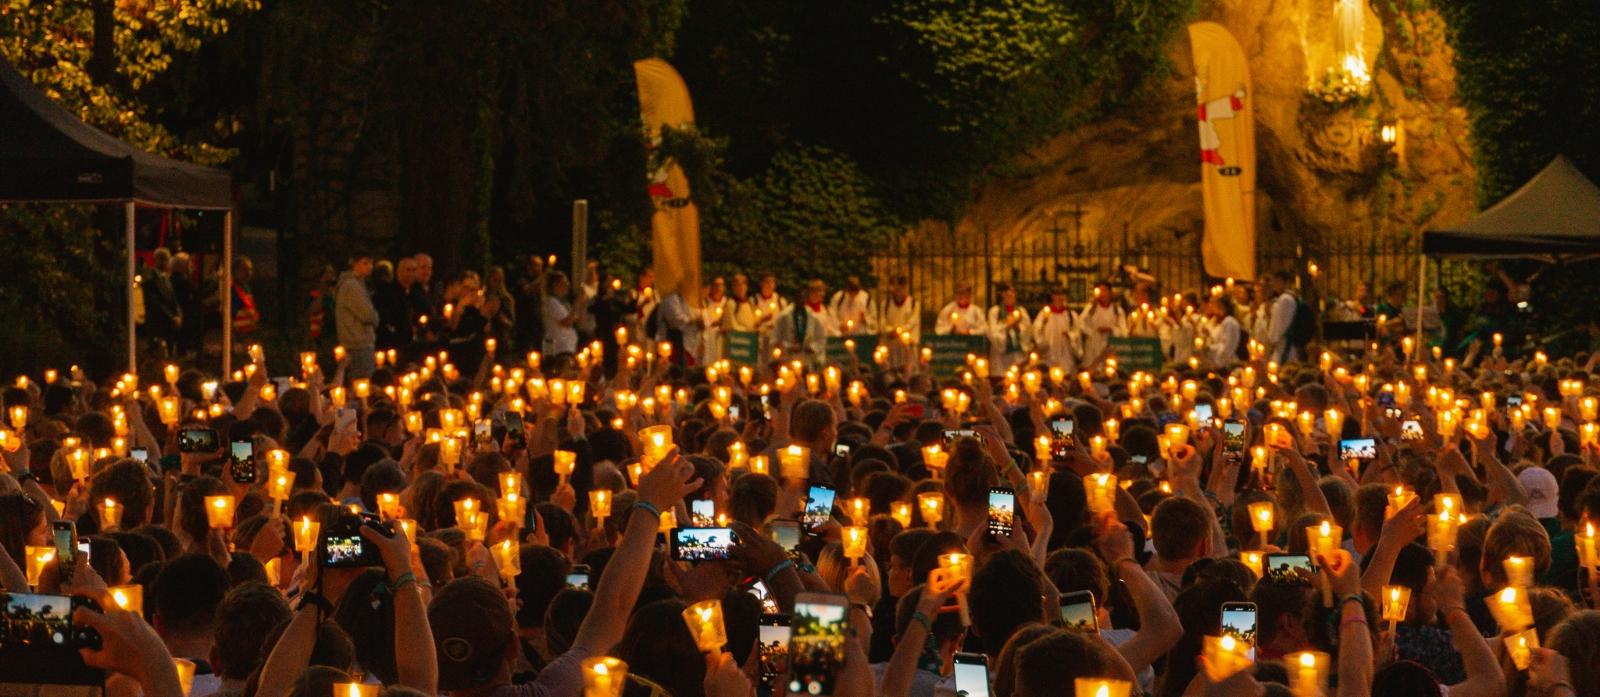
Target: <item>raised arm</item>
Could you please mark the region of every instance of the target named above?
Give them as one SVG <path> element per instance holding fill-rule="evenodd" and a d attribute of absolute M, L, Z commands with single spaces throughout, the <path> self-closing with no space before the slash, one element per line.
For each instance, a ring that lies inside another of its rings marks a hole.
<path fill-rule="evenodd" d="M 606 566 L 596 587 L 593 604 L 578 630 L 572 647 L 597 655 L 606 652 L 620 640 L 633 605 L 644 583 L 659 524 L 659 511 L 668 509 L 701 486 L 701 480 L 693 479 L 694 467 L 674 450 L 641 479 L 638 489 L 638 503 L 627 512 L 628 523 L 610 562 Z"/>
<path fill-rule="evenodd" d="M 1452 697 L 1499 697 L 1504 694 L 1505 678 L 1500 665 L 1493 652 L 1464 609 L 1463 598 L 1464 592 L 1461 580 L 1453 567 L 1446 567 L 1435 582 L 1434 591 L 1438 598 L 1439 610 L 1450 630 L 1452 644 L 1461 656 L 1467 677 L 1464 682 L 1449 686 Z"/>
<path fill-rule="evenodd" d="M 398 683 L 430 695 L 437 693 L 438 665 L 422 587 L 413 571 L 412 562 L 411 543 L 404 533 L 396 531 L 391 535 L 385 535 L 371 527 L 363 526 L 360 531 L 365 540 L 379 548 L 395 603 L 394 631 L 395 653 Z"/>
<path fill-rule="evenodd" d="M 1133 556 L 1133 543 L 1126 526 L 1114 520 L 1100 523 L 1096 544 L 1099 553 L 1106 561 L 1110 572 L 1122 579 L 1133 601 L 1140 623 L 1140 628 L 1133 637 L 1116 648 L 1135 673 L 1152 664 L 1166 653 L 1182 638 L 1183 630 L 1179 617 L 1165 594 L 1146 573 Z"/>

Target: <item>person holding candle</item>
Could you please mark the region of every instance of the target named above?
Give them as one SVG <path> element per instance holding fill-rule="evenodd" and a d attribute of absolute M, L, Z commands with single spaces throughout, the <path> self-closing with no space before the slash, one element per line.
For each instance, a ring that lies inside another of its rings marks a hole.
<path fill-rule="evenodd" d="M 1000 287 L 1000 302 L 989 308 L 986 323 L 988 329 L 989 355 L 994 364 L 990 368 L 994 375 L 1001 373 L 1013 366 L 1025 361 L 1028 353 L 1034 349 L 1032 320 L 1026 308 L 1018 304 L 1016 288 L 1012 283 L 1001 283 Z"/>
<path fill-rule="evenodd" d="M 973 283 L 967 280 L 958 280 L 955 290 L 955 298 L 940 309 L 935 321 L 935 335 L 962 335 L 985 336 L 989 333 L 983 308 L 974 302 Z"/>

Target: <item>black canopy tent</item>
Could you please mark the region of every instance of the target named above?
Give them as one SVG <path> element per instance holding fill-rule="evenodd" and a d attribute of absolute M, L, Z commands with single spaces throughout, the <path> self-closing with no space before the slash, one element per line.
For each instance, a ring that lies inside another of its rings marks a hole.
<path fill-rule="evenodd" d="M 1547 166 L 1520 188 L 1473 219 L 1462 224 L 1424 232 L 1419 277 L 1419 309 L 1424 303 L 1427 257 L 1525 258 L 1551 262 L 1600 255 L 1600 188 L 1582 174 L 1568 158 L 1559 155 Z"/>
<path fill-rule="evenodd" d="M 135 290 L 135 206 L 141 206 L 224 211 L 223 289 L 232 288 L 233 201 L 230 173 L 170 159 L 140 150 L 89 125 L 50 98 L 5 60 L 0 58 L 0 202 L 121 203 L 124 207 L 127 244 L 126 277 L 128 297 L 128 370 L 137 371 L 137 348 L 133 294 Z M 223 292 L 223 371 L 228 375 L 231 358 L 232 292 Z"/>

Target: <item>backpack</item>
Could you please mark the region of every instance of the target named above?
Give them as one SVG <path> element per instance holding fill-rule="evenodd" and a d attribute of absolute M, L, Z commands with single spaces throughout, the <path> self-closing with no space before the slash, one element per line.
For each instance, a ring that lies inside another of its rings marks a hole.
<path fill-rule="evenodd" d="M 1317 325 L 1315 311 L 1298 296 L 1293 296 L 1296 306 L 1287 335 L 1290 345 L 1297 347 L 1306 347 L 1315 337 Z"/>

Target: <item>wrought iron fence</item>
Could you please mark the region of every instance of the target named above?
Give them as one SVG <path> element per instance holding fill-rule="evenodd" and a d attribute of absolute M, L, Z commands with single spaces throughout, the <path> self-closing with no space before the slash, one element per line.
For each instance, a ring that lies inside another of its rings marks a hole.
<path fill-rule="evenodd" d="M 1044 234 L 1022 239 L 999 240 L 987 230 L 961 234 L 922 231 L 905 235 L 869 258 L 872 270 L 881 283 L 895 276 L 907 276 L 913 294 L 922 299 L 925 311 L 933 312 L 953 298 L 959 284 L 971 282 L 978 303 L 997 302 L 1002 283 L 1016 285 L 1020 303 L 1031 306 L 1046 304 L 1052 287 L 1065 287 L 1071 303 L 1086 303 L 1095 283 L 1104 280 L 1125 288 L 1130 286 L 1135 273 L 1153 276 L 1161 293 L 1199 291 L 1204 283 L 1198 230 L 1136 231 L 1125 225 L 1120 233 L 1086 238 L 1072 225 L 1054 225 Z M 1368 283 L 1374 300 L 1381 295 L 1384 285 L 1392 281 L 1415 281 L 1418 246 L 1412 236 L 1355 232 L 1311 241 L 1277 230 L 1264 230 L 1258 240 L 1258 271 L 1281 270 L 1299 273 L 1302 283 L 1313 284 L 1322 298 L 1337 299 L 1353 297 L 1359 283 Z"/>

